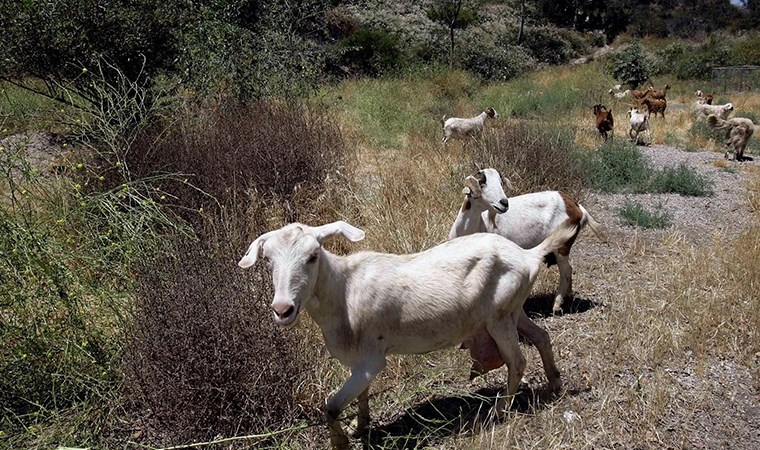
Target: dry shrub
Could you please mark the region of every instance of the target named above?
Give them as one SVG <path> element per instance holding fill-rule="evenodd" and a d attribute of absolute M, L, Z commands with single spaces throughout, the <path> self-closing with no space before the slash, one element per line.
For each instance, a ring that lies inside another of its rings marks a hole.
<path fill-rule="evenodd" d="M 515 121 L 484 135 L 481 145 L 476 146 L 471 156 L 473 162 L 480 167 L 494 167 L 512 182 L 515 191 L 508 193 L 516 195 L 545 190 L 562 190 L 578 199 L 582 199 L 587 188 L 584 184 L 584 171 L 577 155 L 577 151 L 572 134 L 561 131 L 547 130 L 542 129 L 546 124 L 533 122 L 521 122 Z"/>
<path fill-rule="evenodd" d="M 160 123 L 138 137 L 126 155 L 124 162 L 133 178 L 143 178 L 162 173 L 182 174 L 153 184 L 168 195 L 161 202 L 172 204 L 183 218 L 198 222 L 197 211 L 201 208 L 210 212 L 223 207 L 245 210 L 250 206 L 250 200 L 268 199 L 286 205 L 287 221 L 297 220 L 293 212 L 311 201 L 320 193 L 316 188 L 329 177 L 338 178 L 348 162 L 347 147 L 337 121 L 324 109 L 296 102 L 258 101 L 247 105 L 219 106 L 185 114 L 174 123 Z M 122 181 L 112 169 L 104 184 L 112 186 Z"/>
<path fill-rule="evenodd" d="M 144 442 L 172 444 L 286 428 L 296 417 L 299 400 L 309 397 L 297 387 L 308 385 L 314 366 L 312 347 L 301 344 L 309 330 L 277 330 L 273 324 L 269 304 L 273 295 L 270 274 L 263 263 L 245 273 L 235 265 L 254 237 L 292 221 L 319 224 L 349 216 L 350 186 L 345 181 L 350 157 L 338 124 L 325 111 L 300 105 L 261 101 L 248 106 L 222 107 L 186 116 L 173 125 L 157 127 L 141 136 L 128 154 L 127 164 L 133 176 L 143 177 L 162 172 L 185 173 L 179 180 L 158 180 L 160 190 L 174 196 L 168 200 L 193 225 L 200 239 L 170 243 L 160 256 L 145 259 L 136 271 L 137 287 L 134 324 L 128 332 L 128 343 L 124 358 L 127 395 L 145 432 Z"/>
<path fill-rule="evenodd" d="M 186 241 L 173 245 L 172 252 L 144 262 L 138 273 L 136 311 L 125 354 L 126 391 L 146 433 L 141 440 L 154 443 L 171 444 L 284 428 L 296 418 L 295 390 L 298 382 L 311 365 L 297 345 L 298 333 L 276 330 L 268 306 L 272 293 L 267 271 L 261 265 L 255 272 L 245 273 L 235 266 L 237 256 L 222 245 Z"/>

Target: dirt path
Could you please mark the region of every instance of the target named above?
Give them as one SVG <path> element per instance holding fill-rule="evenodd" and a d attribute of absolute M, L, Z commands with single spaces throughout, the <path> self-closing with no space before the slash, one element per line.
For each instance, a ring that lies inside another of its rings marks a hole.
<path fill-rule="evenodd" d="M 732 161 L 722 168 L 723 155 L 715 152 L 686 152 L 670 146 L 657 145 L 639 148 L 655 168 L 673 167 L 683 163 L 705 175 L 714 183 L 714 195 L 707 197 L 684 197 L 674 194 L 592 194 L 585 203 L 596 219 L 605 225 L 612 239 L 609 245 L 587 234 L 574 247 L 575 290 L 584 301 L 597 306 L 582 314 L 573 314 L 569 317 L 547 318 L 540 322 L 553 334 L 566 334 L 573 337 L 589 336 L 586 345 L 566 341 L 566 353 L 562 358 L 566 372 L 586 371 L 602 373 L 589 390 L 579 395 L 578 404 L 593 409 L 604 393 L 630 391 L 631 386 L 642 385 L 645 392 L 647 381 L 661 390 L 664 406 L 651 429 L 652 442 L 641 441 L 641 449 L 674 442 L 685 448 L 760 448 L 760 396 L 757 391 L 757 365 L 754 370 L 728 357 L 703 359 L 686 349 L 672 358 L 660 361 L 615 361 L 615 349 L 604 347 L 604 339 L 596 340 L 595 332 L 634 308 L 620 303 L 651 295 L 663 289 L 663 261 L 677 261 L 683 248 L 710 248 L 717 242 L 726 242 L 746 229 L 754 220 L 747 198 L 747 183 L 754 177 L 760 163 L 756 161 L 737 163 Z M 672 225 L 665 230 L 652 230 L 623 226 L 618 211 L 626 201 L 637 201 L 650 210 L 660 206 L 671 215 Z M 621 435 L 618 442 L 606 442 L 625 446 L 650 433 L 635 421 L 630 436 Z M 641 324 L 639 318 L 632 318 L 631 323 L 619 323 L 620 332 L 635 335 Z M 582 359 L 590 348 L 595 348 L 602 354 Z M 604 368 L 605 361 L 615 368 Z M 576 352 L 580 361 L 572 361 Z M 644 310 L 643 314 L 656 313 Z"/>

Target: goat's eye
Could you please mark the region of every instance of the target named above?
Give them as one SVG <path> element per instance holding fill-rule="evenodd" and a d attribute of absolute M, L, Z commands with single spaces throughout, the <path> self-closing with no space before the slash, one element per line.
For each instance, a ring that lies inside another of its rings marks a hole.
<path fill-rule="evenodd" d="M 318 255 L 315 253 L 310 256 L 306 262 L 307 264 L 311 264 L 317 261 Z"/>

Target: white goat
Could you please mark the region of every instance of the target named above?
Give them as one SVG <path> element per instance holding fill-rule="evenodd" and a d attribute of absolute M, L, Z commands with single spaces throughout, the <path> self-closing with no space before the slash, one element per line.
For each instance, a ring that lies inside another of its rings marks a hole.
<path fill-rule="evenodd" d="M 638 145 L 639 139 L 639 133 L 644 132 L 646 133 L 647 139 L 644 145 L 651 145 L 651 135 L 650 126 L 647 114 L 642 113 L 636 108 L 631 108 L 627 113 L 630 118 L 630 124 L 629 135 L 630 139 Z"/>
<path fill-rule="evenodd" d="M 487 119 L 496 119 L 500 115 L 492 108 L 487 108 L 478 116 L 471 118 L 448 118 L 444 115 L 441 120 L 444 135 L 442 142 L 445 144 L 452 138 L 464 140 L 479 136 L 482 132 Z"/>
<path fill-rule="evenodd" d="M 611 95 L 610 96 L 616 99 L 622 99 L 626 97 L 630 94 L 631 91 L 629 89 L 622 92 L 615 92 L 611 89 L 607 92 Z"/>
<path fill-rule="evenodd" d="M 449 239 L 480 232 L 493 232 L 505 237 L 523 248 L 531 248 L 538 244 L 563 224 L 574 225 L 580 231 L 587 223 L 595 234 L 603 238 L 604 232 L 601 226 L 588 212 L 585 208 L 569 196 L 561 191 L 547 191 L 522 195 L 508 199 L 504 193 L 501 176 L 496 169 L 487 168 L 467 177 L 463 191 L 465 198 L 449 234 Z M 569 253 L 575 239 L 575 235 L 566 245 L 553 254 L 549 262 L 556 262 L 560 273 L 559 286 L 553 306 L 553 313 L 560 313 L 563 300 L 572 294 L 572 269 L 569 259 Z M 511 184 L 508 179 L 503 180 L 511 190 Z"/>
<path fill-rule="evenodd" d="M 726 120 L 734 109 L 732 103 L 728 103 L 724 105 L 713 105 L 702 103 L 696 102 L 692 107 L 696 113 L 698 119 L 706 118 L 708 116 L 712 114 L 718 117 L 723 120 Z"/>
<path fill-rule="evenodd" d="M 516 393 L 527 363 L 519 347 L 516 327 L 523 310 L 523 305 L 541 268 L 544 257 L 566 245 L 577 233 L 576 227 L 566 224 L 533 249 L 525 250 L 498 235 L 481 233 L 452 240 L 421 253 L 406 255 L 361 252 L 345 256 L 334 255 L 320 245 L 330 237 L 341 236 L 352 242 L 364 239 L 364 231 L 340 221 L 317 227 L 294 224 L 263 234 L 254 241 L 238 264 L 244 268 L 254 265 L 260 253 L 267 259 L 272 272 L 274 290 L 273 309 L 275 323 L 282 326 L 292 326 L 305 308 L 322 331 L 328 351 L 352 371 L 344 386 L 327 401 L 327 418 L 333 448 L 348 449 L 349 441 L 338 419 L 340 412 L 356 397 L 360 405 L 356 431 L 363 432 L 369 423 L 368 389 L 372 380 L 384 368 L 388 354 L 420 354 L 466 342 L 472 344 L 476 336 L 489 335 L 478 355 L 508 366 L 508 393 L 510 400 Z M 560 376 L 550 353 L 549 386 L 555 390 L 561 387 Z M 508 406 L 506 397 L 500 397 L 495 409 L 500 413 Z"/>

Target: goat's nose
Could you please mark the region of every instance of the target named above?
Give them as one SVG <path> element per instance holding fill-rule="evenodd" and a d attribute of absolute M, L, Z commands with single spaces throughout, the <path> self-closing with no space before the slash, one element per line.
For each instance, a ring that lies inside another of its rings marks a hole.
<path fill-rule="evenodd" d="M 292 314 L 294 310 L 294 305 L 287 303 L 272 303 L 272 308 L 277 316 L 282 319 L 286 318 Z"/>
<path fill-rule="evenodd" d="M 499 203 L 506 208 L 508 208 L 509 204 L 508 199 L 506 198 L 504 198 L 500 200 Z"/>

